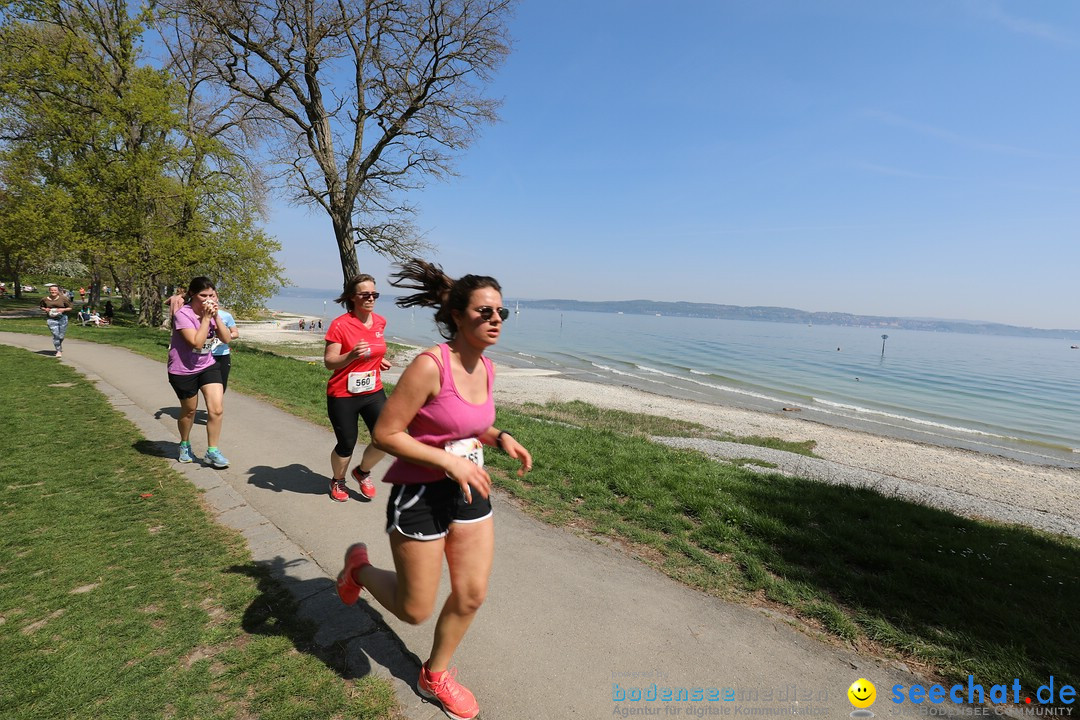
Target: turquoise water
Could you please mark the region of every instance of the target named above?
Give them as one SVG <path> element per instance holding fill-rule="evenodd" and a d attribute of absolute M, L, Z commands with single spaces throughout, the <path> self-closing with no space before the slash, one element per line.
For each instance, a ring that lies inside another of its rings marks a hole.
<path fill-rule="evenodd" d="M 496 362 L 518 367 L 551 368 L 578 379 L 628 386 L 659 394 L 777 412 L 797 407 L 801 418 L 1050 464 L 1080 466 L 1080 353 L 1063 340 L 795 324 L 524 309 L 510 316 L 498 346 L 490 353 Z M 430 310 L 401 310 L 384 294 L 376 310 L 387 318 L 390 339 L 426 345 L 437 340 Z M 271 308 L 321 316 L 327 299 L 326 319 L 341 313 L 331 300 L 335 292 L 292 290 L 271 300 Z M 888 333 L 883 357 L 881 333 Z"/>

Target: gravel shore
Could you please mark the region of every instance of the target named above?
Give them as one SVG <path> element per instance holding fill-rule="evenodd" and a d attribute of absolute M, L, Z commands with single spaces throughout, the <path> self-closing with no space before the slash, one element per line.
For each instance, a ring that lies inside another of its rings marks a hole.
<path fill-rule="evenodd" d="M 613 387 L 511 369 L 501 369 L 496 384 L 496 401 L 519 403 L 580 400 L 599 407 L 671 417 L 695 422 L 734 435 L 766 435 L 792 441 L 815 440 L 817 459 L 759 447 L 688 438 L 656 438 L 670 446 L 694 448 L 716 458 L 752 457 L 778 465 L 763 472 L 780 472 L 826 482 L 874 488 L 885 495 L 896 496 L 963 515 L 1023 525 L 1080 538 L 1080 474 L 1079 470 L 1025 464 L 1015 460 L 963 450 L 928 445 L 818 424 L 778 410 L 776 414 L 732 408 L 656 396 L 630 388 Z"/>

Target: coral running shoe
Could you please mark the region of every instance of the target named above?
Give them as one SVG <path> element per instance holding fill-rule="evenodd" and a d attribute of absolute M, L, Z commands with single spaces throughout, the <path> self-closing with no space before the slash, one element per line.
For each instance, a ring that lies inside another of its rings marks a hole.
<path fill-rule="evenodd" d="M 336 584 L 339 597 L 345 605 L 352 605 L 356 603 L 362 590 L 363 586 L 356 582 L 353 576 L 353 572 L 371 564 L 368 559 L 367 549 L 365 543 L 355 543 L 348 548 L 345 555 L 343 570 L 339 573 Z"/>
<path fill-rule="evenodd" d="M 337 502 L 345 502 L 350 498 L 346 488 L 346 484 L 344 479 L 335 479 L 330 480 L 329 493 L 330 497 Z"/>
<path fill-rule="evenodd" d="M 418 691 L 423 697 L 440 703 L 445 714 L 454 720 L 470 720 L 479 714 L 479 707 L 472 693 L 456 681 L 457 668 L 453 668 L 441 673 L 434 673 L 429 671 L 426 663 L 422 666 L 417 686 Z"/>
<path fill-rule="evenodd" d="M 367 472 L 361 471 L 359 465 L 352 470 L 352 475 L 359 484 L 362 497 L 366 500 L 370 500 L 374 498 L 376 494 L 376 488 L 373 482 L 370 478 L 370 471 Z"/>

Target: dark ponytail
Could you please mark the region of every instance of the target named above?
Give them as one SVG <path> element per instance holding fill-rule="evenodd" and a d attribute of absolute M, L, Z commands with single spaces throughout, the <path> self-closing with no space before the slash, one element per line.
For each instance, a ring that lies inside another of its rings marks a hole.
<path fill-rule="evenodd" d="M 419 291 L 414 294 L 398 298 L 396 304 L 402 308 L 421 306 L 436 308 L 435 321 L 443 338 L 452 341 L 458 330 L 451 311 L 466 312 L 473 290 L 484 288 L 491 288 L 501 293 L 501 285 L 491 276 L 465 275 L 455 281 L 446 274 L 441 267 L 417 258 L 413 258 L 401 264 L 399 272 L 391 276 L 390 284 L 395 287 Z"/>

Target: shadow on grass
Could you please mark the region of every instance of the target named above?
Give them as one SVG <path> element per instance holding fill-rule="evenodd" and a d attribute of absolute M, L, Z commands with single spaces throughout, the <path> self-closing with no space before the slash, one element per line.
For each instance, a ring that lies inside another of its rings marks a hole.
<path fill-rule="evenodd" d="M 284 467 L 256 466 L 251 469 L 248 483 L 257 487 L 275 492 L 287 492 L 316 495 L 328 493 L 329 485 L 329 477 L 314 472 L 305 465 L 295 463 Z M 353 493 L 350 489 L 350 494 L 354 499 L 359 497 L 359 493 Z"/>
<path fill-rule="evenodd" d="M 422 662 L 383 621 L 379 613 L 362 599 L 354 607 L 346 606 L 340 601 L 333 582 L 306 559 L 287 560 L 279 556 L 270 561 L 228 567 L 225 572 L 243 574 L 256 581 L 259 595 L 244 612 L 240 625 L 247 633 L 259 635 L 279 635 L 288 638 L 298 651 L 316 657 L 345 679 L 356 679 L 372 674 L 372 661 L 385 668 L 395 677 L 411 687 L 415 685 Z"/>

